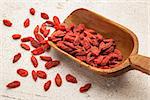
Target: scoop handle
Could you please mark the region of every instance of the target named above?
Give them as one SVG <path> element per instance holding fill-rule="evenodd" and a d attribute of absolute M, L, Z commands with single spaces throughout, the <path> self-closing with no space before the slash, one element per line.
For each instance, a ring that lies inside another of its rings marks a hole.
<path fill-rule="evenodd" d="M 150 57 L 143 56 L 138 54 L 134 55 L 130 57 L 130 62 L 133 68 L 145 73 L 149 75 L 150 75 Z"/>

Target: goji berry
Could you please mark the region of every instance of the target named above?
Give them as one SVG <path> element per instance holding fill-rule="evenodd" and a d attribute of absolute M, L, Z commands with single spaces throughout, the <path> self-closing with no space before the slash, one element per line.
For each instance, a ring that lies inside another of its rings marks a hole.
<path fill-rule="evenodd" d="M 41 18 L 45 19 L 49 19 L 49 18 L 48 14 L 47 14 L 43 12 L 41 14 Z"/>
<path fill-rule="evenodd" d="M 34 34 L 38 34 L 39 30 L 39 25 L 37 25 L 34 29 Z"/>
<path fill-rule="evenodd" d="M 30 49 L 30 48 L 27 44 L 21 43 L 20 46 L 24 49 L 29 51 Z"/>
<path fill-rule="evenodd" d="M 51 80 L 48 80 L 44 85 L 44 90 L 46 91 L 50 88 L 51 84 Z"/>
<path fill-rule="evenodd" d="M 54 61 L 49 61 L 45 64 L 45 68 L 49 69 L 56 66 L 60 64 L 60 61 L 56 60 Z"/>
<path fill-rule="evenodd" d="M 44 37 L 41 35 L 37 33 L 38 34 L 34 34 L 36 39 L 40 42 L 44 40 Z"/>
<path fill-rule="evenodd" d="M 82 93 L 87 92 L 91 87 L 91 83 L 88 83 L 84 85 L 85 86 L 80 87 L 79 91 Z"/>
<path fill-rule="evenodd" d="M 9 27 L 13 26 L 12 25 L 12 22 L 11 21 L 7 19 L 3 19 L 3 24 Z"/>
<path fill-rule="evenodd" d="M 40 56 L 41 60 L 46 61 L 52 61 L 52 58 L 49 56 Z"/>
<path fill-rule="evenodd" d="M 58 87 L 60 87 L 62 85 L 62 81 L 61 77 L 59 73 L 58 72 L 55 78 L 55 82 Z"/>
<path fill-rule="evenodd" d="M 56 16 L 54 16 L 53 19 L 55 25 L 58 26 L 59 26 L 60 22 L 59 18 Z"/>
<path fill-rule="evenodd" d="M 30 8 L 30 10 L 29 10 L 31 15 L 34 15 L 35 13 L 35 9 L 34 8 Z"/>
<path fill-rule="evenodd" d="M 30 37 L 25 37 L 20 40 L 23 42 L 28 42 L 33 40 L 33 37 L 32 37 L 28 36 Z"/>
<path fill-rule="evenodd" d="M 53 25 L 55 24 L 51 21 L 47 21 L 44 23 L 46 23 L 51 27 L 55 26 Z"/>
<path fill-rule="evenodd" d="M 33 39 L 31 42 L 31 45 L 35 48 L 36 48 L 40 47 L 40 43 L 37 41 Z"/>
<path fill-rule="evenodd" d="M 20 39 L 21 37 L 21 35 L 19 34 L 14 34 L 13 33 L 12 38 L 16 40 L 16 39 Z"/>
<path fill-rule="evenodd" d="M 32 72 L 32 77 L 35 82 L 37 79 L 37 74 L 33 69 Z"/>
<path fill-rule="evenodd" d="M 43 71 L 39 70 L 37 71 L 37 75 L 39 78 L 46 79 L 47 78 L 47 74 Z"/>
<path fill-rule="evenodd" d="M 31 59 L 31 61 L 34 67 L 36 68 L 38 66 L 38 62 L 35 56 L 32 56 Z"/>
<path fill-rule="evenodd" d="M 17 72 L 20 76 L 25 77 L 28 75 L 28 71 L 24 69 L 18 69 Z"/>
<path fill-rule="evenodd" d="M 39 55 L 45 52 L 43 48 L 44 47 L 39 47 L 31 51 L 33 53 L 31 54 L 38 55 Z"/>
<path fill-rule="evenodd" d="M 77 82 L 76 78 L 72 75 L 71 74 L 67 74 L 66 77 L 67 82 L 76 83 L 77 83 Z"/>
<path fill-rule="evenodd" d="M 13 59 L 13 63 L 17 62 L 21 57 L 21 53 L 17 53 L 14 57 Z"/>
<path fill-rule="evenodd" d="M 30 21 L 28 17 L 24 22 L 24 27 L 26 28 L 30 25 Z"/>
<path fill-rule="evenodd" d="M 10 89 L 19 87 L 21 83 L 18 81 L 14 81 L 12 82 L 7 84 L 6 87 Z"/>

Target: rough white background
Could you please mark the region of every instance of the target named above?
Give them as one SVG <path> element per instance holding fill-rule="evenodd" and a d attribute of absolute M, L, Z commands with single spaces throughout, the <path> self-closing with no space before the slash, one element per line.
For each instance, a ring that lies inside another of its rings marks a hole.
<path fill-rule="evenodd" d="M 41 24 L 44 20 L 40 18 L 40 12 L 47 12 L 52 20 L 52 16 L 57 15 L 62 21 L 74 10 L 81 7 L 94 11 L 123 25 L 127 27 L 133 31 L 137 36 L 139 40 L 139 53 L 146 56 L 150 56 L 150 49 L 149 45 L 150 41 L 150 32 L 148 26 L 150 23 L 148 19 L 149 13 L 148 8 L 148 0 L 134 0 L 131 1 L 127 0 L 123 0 L 120 2 L 117 0 L 63 0 L 58 0 L 55 3 L 54 0 L 16 0 L 0 0 L 0 54 L 0 100 L 62 100 L 122 100 L 150 100 L 150 76 L 149 76 L 138 71 L 131 71 L 124 74 L 118 77 L 110 78 L 103 77 L 99 75 L 93 73 L 83 68 L 80 68 L 79 65 L 70 60 L 52 49 L 47 54 L 51 56 L 55 59 L 61 60 L 61 64 L 56 68 L 54 68 L 48 71 L 44 67 L 44 62 L 40 61 L 39 57 L 37 57 L 40 62 L 38 69 L 42 69 L 48 73 L 48 79 L 52 79 L 52 84 L 50 90 L 45 93 L 43 89 L 43 85 L 46 80 L 39 79 L 36 83 L 32 80 L 31 73 L 27 78 L 23 78 L 16 74 L 16 70 L 19 68 L 23 68 L 27 69 L 30 73 L 34 69 L 30 61 L 31 53 L 24 50 L 20 48 L 19 43 L 20 45 L 20 40 L 14 41 L 10 36 L 15 33 L 19 33 L 23 36 L 27 36 L 33 34 L 33 29 L 37 24 Z M 9 90 L 5 87 L 6 84 L 16 79 L 21 81 L 21 86 L 15 89 Z M 70 73 L 76 76 L 78 80 L 78 84 L 70 84 L 65 81 L 65 75 Z M 79 93 L 79 87 L 90 81 L 92 84 L 92 88 L 88 92 L 84 93 Z M 58 88 L 54 83 L 54 78 L 57 72 L 62 76 L 63 82 L 62 86 Z M 12 64 L 13 55 L 18 52 L 22 52 L 22 57 L 16 64 Z M 13 27 L 9 28 L 3 25 L 1 21 L 5 18 L 10 19 L 13 23 Z M 31 26 L 25 29 L 23 26 L 23 22 L 26 18 L 30 18 L 31 22 Z M 36 12 L 35 16 L 31 16 L 28 11 L 31 7 L 35 8 Z"/>

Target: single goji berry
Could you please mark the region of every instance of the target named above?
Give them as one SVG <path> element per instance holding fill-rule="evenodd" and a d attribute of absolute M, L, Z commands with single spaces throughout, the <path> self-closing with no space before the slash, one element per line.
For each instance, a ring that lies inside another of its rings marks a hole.
<path fill-rule="evenodd" d="M 46 79 L 47 78 L 47 74 L 43 71 L 39 70 L 37 71 L 37 75 L 39 78 Z"/>
<path fill-rule="evenodd" d="M 41 41 L 40 44 L 43 45 L 47 44 L 48 42 L 48 40 L 43 40 L 45 41 Z"/>
<path fill-rule="evenodd" d="M 35 82 L 37 79 L 37 74 L 33 69 L 32 72 L 32 77 Z"/>
<path fill-rule="evenodd" d="M 44 47 L 39 47 L 31 51 L 33 53 L 31 54 L 38 55 L 39 55 L 45 52 L 43 48 Z"/>
<path fill-rule="evenodd" d="M 37 25 L 34 29 L 34 34 L 38 34 L 39 30 L 39 25 Z"/>
<path fill-rule="evenodd" d="M 31 15 L 34 15 L 35 13 L 35 9 L 34 8 L 30 8 L 30 10 L 29 10 Z"/>
<path fill-rule="evenodd" d="M 106 55 L 108 56 L 105 56 L 101 62 L 101 65 L 104 66 L 108 64 L 111 57 L 112 56 Z"/>
<path fill-rule="evenodd" d="M 56 66 L 60 64 L 60 61 L 56 60 L 52 61 L 48 61 L 45 65 L 45 68 L 49 69 Z"/>
<path fill-rule="evenodd" d="M 28 36 L 30 37 L 25 37 L 20 40 L 23 42 L 28 42 L 33 40 L 35 38 Z"/>
<path fill-rule="evenodd" d="M 49 21 L 44 22 L 50 26 L 48 27 L 53 27 L 54 25 L 54 23 L 53 22 L 48 20 Z"/>
<path fill-rule="evenodd" d="M 41 14 L 41 18 L 45 19 L 49 19 L 49 18 L 48 14 L 47 14 L 43 12 Z"/>
<path fill-rule="evenodd" d="M 13 26 L 12 25 L 12 22 L 11 21 L 7 19 L 3 19 L 3 24 L 9 27 Z"/>
<path fill-rule="evenodd" d="M 12 82 L 7 84 L 6 87 L 10 89 L 12 88 L 16 88 L 20 86 L 21 83 L 18 81 L 14 81 Z"/>
<path fill-rule="evenodd" d="M 24 49 L 29 51 L 30 49 L 30 48 L 27 44 L 21 43 L 20 46 Z"/>
<path fill-rule="evenodd" d="M 94 58 L 94 62 L 97 64 L 101 64 L 102 60 L 103 60 L 104 56 L 99 55 L 95 60 Z"/>
<path fill-rule="evenodd" d="M 76 78 L 72 75 L 71 74 L 67 74 L 66 77 L 67 82 L 76 83 L 77 83 L 77 82 Z"/>
<path fill-rule="evenodd" d="M 30 21 L 28 17 L 24 22 L 24 26 L 25 28 L 29 26 L 30 25 Z"/>
<path fill-rule="evenodd" d="M 91 88 L 91 83 L 88 83 L 83 86 L 81 87 L 80 88 L 79 90 L 81 93 L 86 92 Z"/>
<path fill-rule="evenodd" d="M 43 23 L 40 28 L 40 33 L 44 34 L 44 32 L 46 29 L 46 23 Z"/>
<path fill-rule="evenodd" d="M 31 42 L 31 45 L 35 48 L 36 48 L 40 47 L 40 43 L 37 41 L 33 39 Z"/>
<path fill-rule="evenodd" d="M 50 46 L 47 42 L 46 44 L 42 45 L 42 47 L 44 50 L 45 51 L 50 50 L 51 47 Z"/>
<path fill-rule="evenodd" d="M 49 56 L 40 56 L 41 60 L 46 61 L 52 61 L 52 58 Z"/>
<path fill-rule="evenodd" d="M 36 39 L 40 42 L 44 40 L 44 37 L 41 35 L 37 33 L 38 34 L 34 34 Z"/>
<path fill-rule="evenodd" d="M 31 59 L 31 61 L 34 67 L 36 68 L 38 66 L 38 62 L 35 56 L 32 56 Z"/>
<path fill-rule="evenodd" d="M 17 72 L 20 76 L 25 77 L 28 75 L 28 71 L 24 69 L 18 69 Z"/>
<path fill-rule="evenodd" d="M 46 91 L 50 88 L 51 84 L 51 80 L 48 80 L 44 85 L 44 90 Z"/>
<path fill-rule="evenodd" d="M 58 26 L 59 26 L 60 22 L 59 18 L 57 16 L 53 16 L 53 20 L 55 25 Z"/>
<path fill-rule="evenodd" d="M 61 77 L 59 73 L 58 72 L 55 78 L 55 82 L 58 87 L 60 87 L 62 83 L 62 81 Z"/>
<path fill-rule="evenodd" d="M 46 38 L 49 34 L 50 33 L 50 29 L 46 30 L 44 30 L 43 36 Z"/>
<path fill-rule="evenodd" d="M 16 40 L 16 39 L 20 39 L 21 37 L 21 35 L 19 34 L 14 34 L 13 33 L 12 38 Z"/>
<path fill-rule="evenodd" d="M 17 62 L 21 57 L 21 53 L 17 53 L 14 57 L 13 59 L 13 63 Z"/>

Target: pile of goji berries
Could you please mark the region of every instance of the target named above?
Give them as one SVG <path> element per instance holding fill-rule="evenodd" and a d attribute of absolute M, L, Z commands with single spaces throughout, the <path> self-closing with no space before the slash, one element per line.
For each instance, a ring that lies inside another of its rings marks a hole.
<path fill-rule="evenodd" d="M 84 24 L 80 24 L 77 26 L 76 26 L 73 24 L 71 24 L 70 27 L 64 29 L 60 29 L 55 32 L 51 37 L 51 41 L 53 41 L 58 47 L 67 52 L 78 59 L 94 67 L 106 69 L 115 67 L 115 65 L 119 63 L 123 58 L 121 53 L 116 47 L 115 41 L 113 39 L 109 38 L 110 39 L 106 39 L 100 34 L 95 32 L 94 30 L 86 28 Z"/>
<path fill-rule="evenodd" d="M 66 29 L 67 28 L 63 25 L 61 25 L 59 20 L 57 16 L 55 16 L 53 17 L 53 21 L 48 20 L 49 18 L 48 14 L 47 14 L 43 12 L 41 14 L 41 18 L 45 19 L 46 20 L 41 26 L 37 25 L 34 29 L 33 33 L 34 35 L 34 37 L 29 36 L 27 37 L 22 37 L 21 34 L 13 34 L 12 37 L 15 40 L 21 40 L 21 42 L 20 46 L 27 51 L 30 51 L 30 46 L 26 44 L 26 42 L 30 42 L 32 47 L 34 47 L 34 48 L 31 52 L 32 54 L 31 58 L 30 58 L 33 65 L 36 69 L 38 66 L 38 61 L 36 57 L 38 57 L 35 55 L 40 55 L 40 59 L 44 61 L 46 61 L 45 66 L 46 69 L 51 69 L 49 68 L 55 67 L 60 64 L 60 62 L 59 60 L 55 60 L 50 57 L 50 56 L 42 55 L 40 54 L 44 54 L 42 53 L 49 51 L 51 47 L 50 46 L 48 43 L 48 40 L 46 39 L 47 37 L 50 41 L 51 39 L 51 37 L 48 37 L 48 36 L 50 32 L 50 27 L 55 28 L 55 30 L 65 31 Z M 51 80 L 48 80 L 47 77 L 47 73 L 41 70 L 32 70 L 32 72 L 30 72 L 32 75 L 33 80 L 36 81 L 38 78 L 43 79 L 47 79 L 47 83 L 46 81 L 44 85 L 43 84 L 43 88 L 45 91 L 49 90 L 49 89 L 51 85 Z M 10 89 L 13 88 L 19 87 L 21 84 L 21 82 L 17 80 L 14 80 L 6 85 L 6 87 Z M 27 77 L 29 73 L 26 69 L 23 69 L 21 68 L 17 70 L 16 73 L 22 77 Z M 77 83 L 77 79 L 72 75 L 71 74 L 67 74 L 66 77 L 66 81 L 72 83 Z M 55 83 L 59 88 L 62 84 L 62 79 L 59 73 L 57 73 L 57 74 L 55 77 Z M 91 85 L 92 84 L 88 83 L 81 87 L 80 87 L 79 91 L 82 93 L 87 91 L 91 86 Z M 12 61 L 14 63 L 18 62 L 21 57 L 21 53 L 19 52 L 15 54 Z M 9 27 L 11 27 L 13 24 L 10 20 L 6 19 L 4 19 L 3 22 L 3 24 Z M 24 21 L 23 26 L 24 24 L 24 28 L 26 28 L 30 26 L 30 19 L 28 18 Z M 36 12 L 34 8 L 30 8 L 29 12 L 30 12 L 31 15 L 35 15 Z"/>

